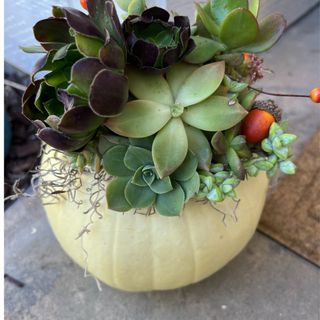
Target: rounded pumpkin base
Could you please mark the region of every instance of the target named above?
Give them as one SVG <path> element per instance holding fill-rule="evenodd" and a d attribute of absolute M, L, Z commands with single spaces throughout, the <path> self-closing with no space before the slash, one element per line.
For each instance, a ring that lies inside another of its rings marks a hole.
<path fill-rule="evenodd" d="M 165 217 L 157 214 L 146 216 L 130 212 L 123 214 L 108 209 L 104 199 L 99 211 L 104 215 L 100 220 L 95 214 L 93 223 L 89 228 L 90 232 L 83 234 L 82 239 L 77 239 L 81 231 L 90 221 L 90 215 L 82 214 L 89 206 L 89 195 L 86 189 L 93 176 L 83 174 L 82 179 L 82 187 L 77 192 L 77 199 L 84 203 L 79 207 L 76 203 L 62 199 L 58 204 L 46 206 L 48 220 L 57 239 L 67 254 L 77 263 L 101 281 L 115 288 L 134 292 L 175 289 L 197 282 L 211 275 L 224 266 L 242 250 L 254 234 L 264 205 L 268 184 L 268 178 L 263 174 L 241 183 L 237 190 L 237 195 L 241 201 L 236 211 L 237 220 L 232 215 L 235 203 L 229 199 L 218 206 L 219 212 L 208 203 L 206 204 L 192 200 L 187 203 L 180 217 Z M 228 214 L 223 223 L 223 215 L 220 211 Z"/>

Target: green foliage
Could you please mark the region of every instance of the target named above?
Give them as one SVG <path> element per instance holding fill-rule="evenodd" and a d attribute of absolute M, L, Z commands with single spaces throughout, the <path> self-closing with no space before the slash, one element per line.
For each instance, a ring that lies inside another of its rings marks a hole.
<path fill-rule="evenodd" d="M 176 216 L 180 214 L 184 204 L 198 192 L 200 183 L 199 177 L 197 172 L 198 160 L 190 151 L 183 162 L 171 176 L 161 177 L 158 175 L 150 147 L 150 138 L 118 141 L 114 140 L 112 135 L 100 135 L 99 148 L 103 161 L 103 166 L 107 173 L 115 177 L 107 188 L 107 200 L 109 208 L 113 210 L 122 212 L 127 211 L 133 208 L 138 209 L 147 208 L 153 206 L 159 214 L 167 216 Z"/>
<path fill-rule="evenodd" d="M 292 134 L 285 133 L 283 127 L 277 123 L 273 123 L 269 131 L 269 137 L 263 140 L 261 144 L 261 149 L 265 152 L 266 156 L 261 156 L 257 154 L 254 154 L 252 159 L 244 163 L 247 173 L 251 176 L 257 176 L 259 171 L 266 171 L 269 177 L 274 176 L 279 170 L 284 173 L 291 175 L 295 173 L 296 167 L 293 162 L 289 160 L 292 153 L 291 146 L 293 142 L 298 138 Z"/>

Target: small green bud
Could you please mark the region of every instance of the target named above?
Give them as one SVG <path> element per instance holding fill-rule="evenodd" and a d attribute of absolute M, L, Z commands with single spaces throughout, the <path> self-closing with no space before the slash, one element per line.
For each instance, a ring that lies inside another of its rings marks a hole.
<path fill-rule="evenodd" d="M 280 164 L 280 170 L 284 173 L 290 175 L 291 175 L 295 174 L 296 168 L 295 164 L 291 161 L 289 160 L 285 160 L 287 161 L 281 161 Z"/>
<path fill-rule="evenodd" d="M 283 146 L 288 146 L 293 143 L 293 142 L 297 140 L 297 136 L 293 134 L 285 134 L 287 133 L 283 134 L 279 137 Z"/>
<path fill-rule="evenodd" d="M 272 141 L 272 145 L 273 149 L 282 148 L 283 146 L 279 137 L 275 137 Z"/>
<path fill-rule="evenodd" d="M 209 176 L 200 176 L 200 181 L 209 189 L 207 190 L 211 190 L 213 186 L 213 181 L 211 177 Z"/>

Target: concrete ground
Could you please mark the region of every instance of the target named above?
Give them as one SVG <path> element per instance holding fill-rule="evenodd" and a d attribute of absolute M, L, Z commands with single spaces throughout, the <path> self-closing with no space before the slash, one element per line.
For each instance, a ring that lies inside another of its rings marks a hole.
<path fill-rule="evenodd" d="M 80 320 L 84 319 L 121 320 L 191 320 L 195 319 L 204 320 L 320 320 L 320 274 L 319 269 L 272 240 L 259 233 L 256 234 L 246 249 L 235 259 L 221 271 L 200 283 L 176 291 L 137 294 L 121 292 L 103 285 L 102 292 L 98 291 L 95 281 L 91 278 L 83 278 L 83 271 L 66 256 L 55 239 L 47 223 L 43 209 L 36 199 L 21 199 L 13 204 L 5 213 L 5 271 L 12 276 L 26 283 L 25 287 L 20 288 L 10 282 L 5 281 L 5 318 L 9 320 Z M 292 27 L 285 35 L 280 43 L 269 53 L 265 55 L 266 68 L 272 66 L 276 75 L 268 75 L 261 84 L 266 90 L 287 91 L 306 93 L 314 86 L 319 86 L 320 64 L 319 7 L 314 12 Z M 292 127 L 301 137 L 295 151 L 300 151 L 306 142 L 320 126 L 320 114 L 319 107 L 306 100 L 285 98 L 276 100 L 283 107 Z"/>

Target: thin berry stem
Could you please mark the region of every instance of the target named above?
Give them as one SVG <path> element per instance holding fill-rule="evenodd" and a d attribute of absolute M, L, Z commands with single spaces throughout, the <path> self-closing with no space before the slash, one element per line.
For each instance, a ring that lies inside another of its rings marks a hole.
<path fill-rule="evenodd" d="M 291 94 L 277 93 L 273 93 L 265 91 L 249 86 L 247 87 L 249 88 L 260 93 L 272 96 L 287 97 L 295 97 L 306 98 L 310 98 L 309 95 L 295 94 Z"/>

